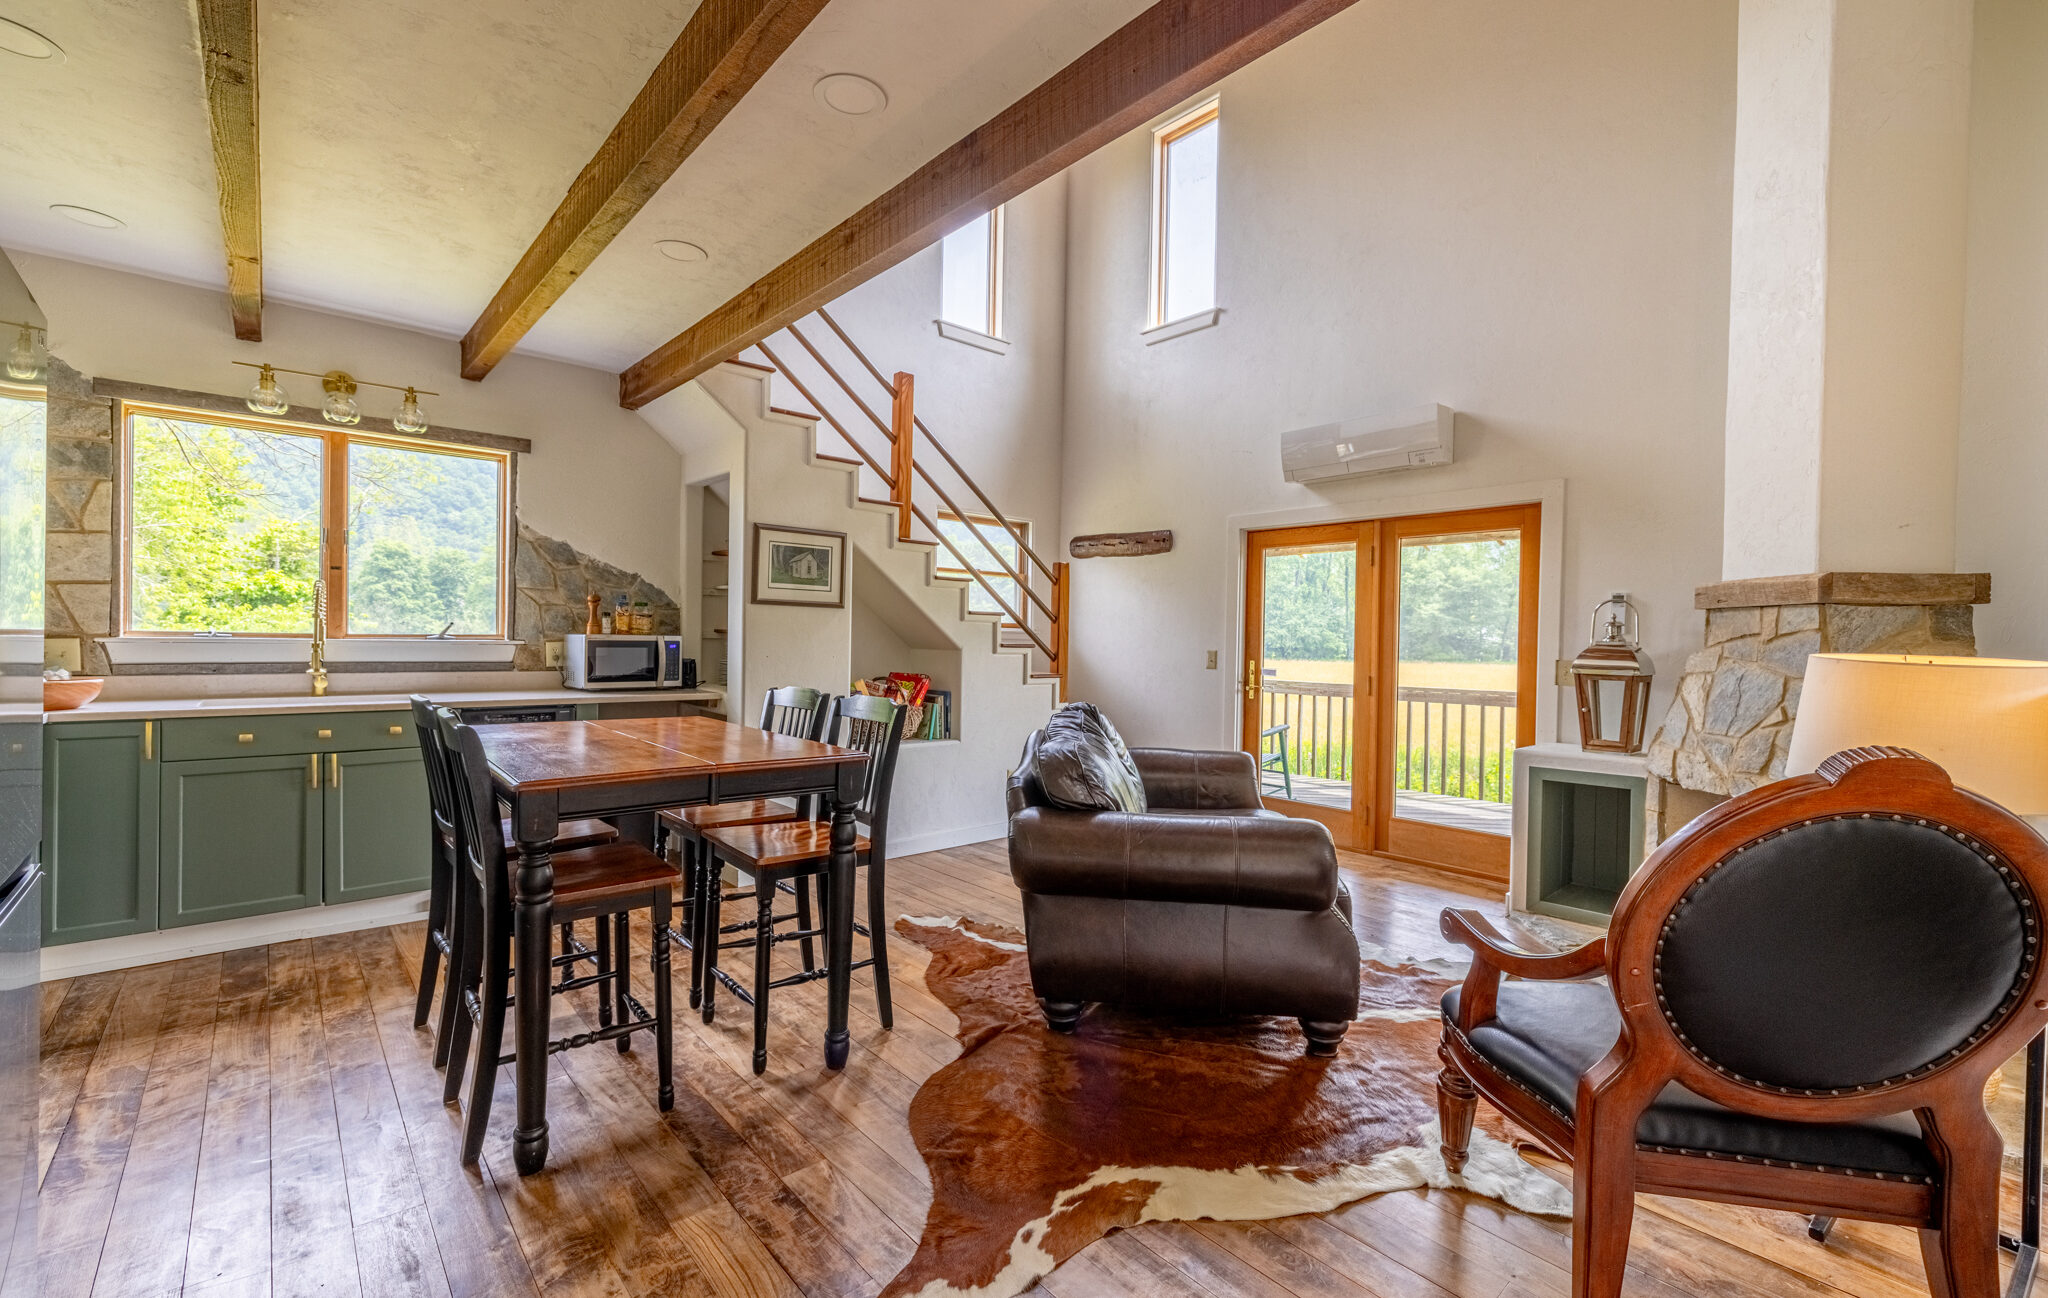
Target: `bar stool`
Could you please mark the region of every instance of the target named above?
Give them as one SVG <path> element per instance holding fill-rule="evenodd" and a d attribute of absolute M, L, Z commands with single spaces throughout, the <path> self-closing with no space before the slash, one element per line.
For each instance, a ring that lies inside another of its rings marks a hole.
<path fill-rule="evenodd" d="M 703 972 L 694 933 L 702 836 L 705 829 L 792 821 L 801 817 L 802 807 L 783 800 L 755 799 L 662 810 L 657 816 L 657 853 L 666 856 L 669 839 L 679 843 L 684 877 L 684 928 L 670 935 L 691 951 L 690 1006 L 699 1006 Z M 764 700 L 759 727 L 763 731 L 816 741 L 824 731 L 832 694 L 795 685 L 770 689 Z M 796 893 L 800 927 L 811 927 L 808 891 Z M 805 967 L 813 967 L 809 939 L 804 940 Z"/>
<path fill-rule="evenodd" d="M 576 976 L 573 955 L 552 958 L 566 974 L 548 987 L 550 996 L 592 985 L 601 989 L 598 1029 L 549 1042 L 549 1052 L 617 1040 L 624 1051 L 633 1032 L 652 1031 L 657 1045 L 658 1106 L 665 1112 L 673 1106 L 672 1004 L 668 929 L 677 868 L 635 842 L 619 841 L 553 853 L 554 891 L 546 925 L 595 919 L 601 944 L 599 973 Z M 505 848 L 487 761 L 476 731 L 442 708 L 436 715 L 449 756 L 448 775 L 462 828 L 463 907 L 455 982 L 466 1010 L 455 1021 L 446 1084 L 451 1092 L 459 1087 L 474 1030 L 475 1055 L 462 1151 L 463 1164 L 473 1164 L 480 1154 L 499 1069 L 517 1056 L 500 1053 L 512 990 L 513 863 Z M 631 994 L 629 927 L 632 911 L 648 910 L 653 937 L 650 961 L 656 1007 L 651 1015 Z"/>
<path fill-rule="evenodd" d="M 702 1012 L 705 1023 L 713 1022 L 715 984 L 720 983 L 754 1009 L 753 1072 L 764 1073 L 770 990 L 827 977 L 827 971 L 810 967 L 777 980 L 770 977 L 771 950 L 777 942 L 808 941 L 825 933 L 799 911 L 796 930 L 778 933 L 773 907 L 778 888 L 793 883 L 801 900 L 812 877 L 818 881 L 822 913 L 829 914 L 830 811 L 821 808 L 816 818 L 758 825 L 705 828 L 702 841 L 709 858 L 700 874 L 698 940 L 703 967 Z M 869 966 L 874 970 L 879 1018 L 885 1031 L 893 1025 L 886 953 L 885 865 L 887 820 L 896 761 L 902 738 L 902 708 L 887 699 L 854 694 L 832 702 L 824 741 L 867 752 L 866 787 L 855 812 L 857 864 L 866 869 L 868 923 L 853 928 L 870 941 L 870 958 L 849 965 L 854 970 Z M 717 966 L 718 951 L 749 946 L 754 950 L 754 985 L 751 992 Z M 720 923 L 723 902 L 753 899 L 755 918 L 725 926 Z M 754 880 L 752 889 L 726 894 L 720 884 L 723 864 Z M 726 943 L 722 935 L 741 932 L 751 934 Z"/>
<path fill-rule="evenodd" d="M 447 760 L 433 706 L 424 696 L 413 695 L 409 699 L 426 775 L 430 801 L 430 882 L 427 932 L 423 946 L 414 1027 L 425 1027 L 430 1014 L 444 956 L 451 971 L 455 968 L 455 928 L 459 827 L 447 771 Z M 602 820 L 564 821 L 554 845 L 563 850 L 609 842 L 618 838 L 616 829 Z M 434 1067 L 445 1067 L 449 1052 L 450 1030 L 456 1016 L 457 997 L 445 994 L 435 1034 Z M 514 840 L 509 821 L 501 823 L 507 850 Z M 570 954 L 574 943 L 564 934 L 564 954 Z M 584 958 L 598 959 L 598 953 L 580 952 Z"/>

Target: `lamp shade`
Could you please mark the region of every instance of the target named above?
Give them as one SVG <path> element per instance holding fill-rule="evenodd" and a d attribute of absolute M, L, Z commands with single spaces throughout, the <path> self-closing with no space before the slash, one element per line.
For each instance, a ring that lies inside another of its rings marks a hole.
<path fill-rule="evenodd" d="M 1986 658 L 1847 654 L 1819 654 L 1809 657 L 1788 753 L 1787 774 L 1809 774 L 1835 752 L 1856 747 L 1886 745 L 1912 749 L 1946 769 L 1954 783 L 2026 817 L 2048 813 L 2048 662 Z"/>

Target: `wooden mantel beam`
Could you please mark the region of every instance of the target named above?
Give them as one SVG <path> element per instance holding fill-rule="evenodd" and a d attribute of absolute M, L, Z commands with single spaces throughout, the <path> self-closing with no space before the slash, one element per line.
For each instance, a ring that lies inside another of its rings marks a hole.
<path fill-rule="evenodd" d="M 1352 4 L 1355 0 L 1161 0 L 1029 93 L 727 302 L 620 375 L 621 405 L 635 410 L 940 239 L 953 228 L 1007 201 Z"/>
<path fill-rule="evenodd" d="M 631 220 L 821 11 L 827 0 L 702 0 L 673 45 L 461 342 L 461 374 L 469 380 L 483 379 Z"/>
<path fill-rule="evenodd" d="M 236 338 L 246 341 L 261 341 L 262 287 L 261 214 L 258 122 L 257 32 L 256 0 L 196 0 L 195 5 L 226 258 L 227 286 Z"/>

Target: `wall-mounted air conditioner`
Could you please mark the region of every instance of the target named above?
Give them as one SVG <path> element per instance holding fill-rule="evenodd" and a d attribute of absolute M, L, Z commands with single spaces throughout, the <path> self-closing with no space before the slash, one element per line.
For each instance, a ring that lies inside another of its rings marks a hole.
<path fill-rule="evenodd" d="M 1282 466 L 1286 481 L 1307 483 L 1415 467 L 1449 464 L 1453 459 L 1453 411 L 1441 405 L 1429 405 L 1390 415 L 1347 420 L 1283 433 L 1281 438 Z"/>

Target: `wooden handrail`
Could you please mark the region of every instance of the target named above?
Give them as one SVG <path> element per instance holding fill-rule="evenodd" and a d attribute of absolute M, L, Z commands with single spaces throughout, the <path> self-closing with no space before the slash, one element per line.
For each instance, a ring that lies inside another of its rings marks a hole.
<path fill-rule="evenodd" d="M 1027 556 L 1048 579 L 1057 579 L 1054 570 L 1035 550 L 1017 527 L 1006 518 L 988 495 L 923 422 L 920 418 L 914 425 L 973 493 L 980 502 L 1018 545 L 1021 553 Z M 824 307 L 816 312 L 854 357 L 860 361 L 877 383 L 885 387 L 891 386 L 873 363 Z M 954 512 L 964 517 L 964 512 L 954 506 Z"/>

